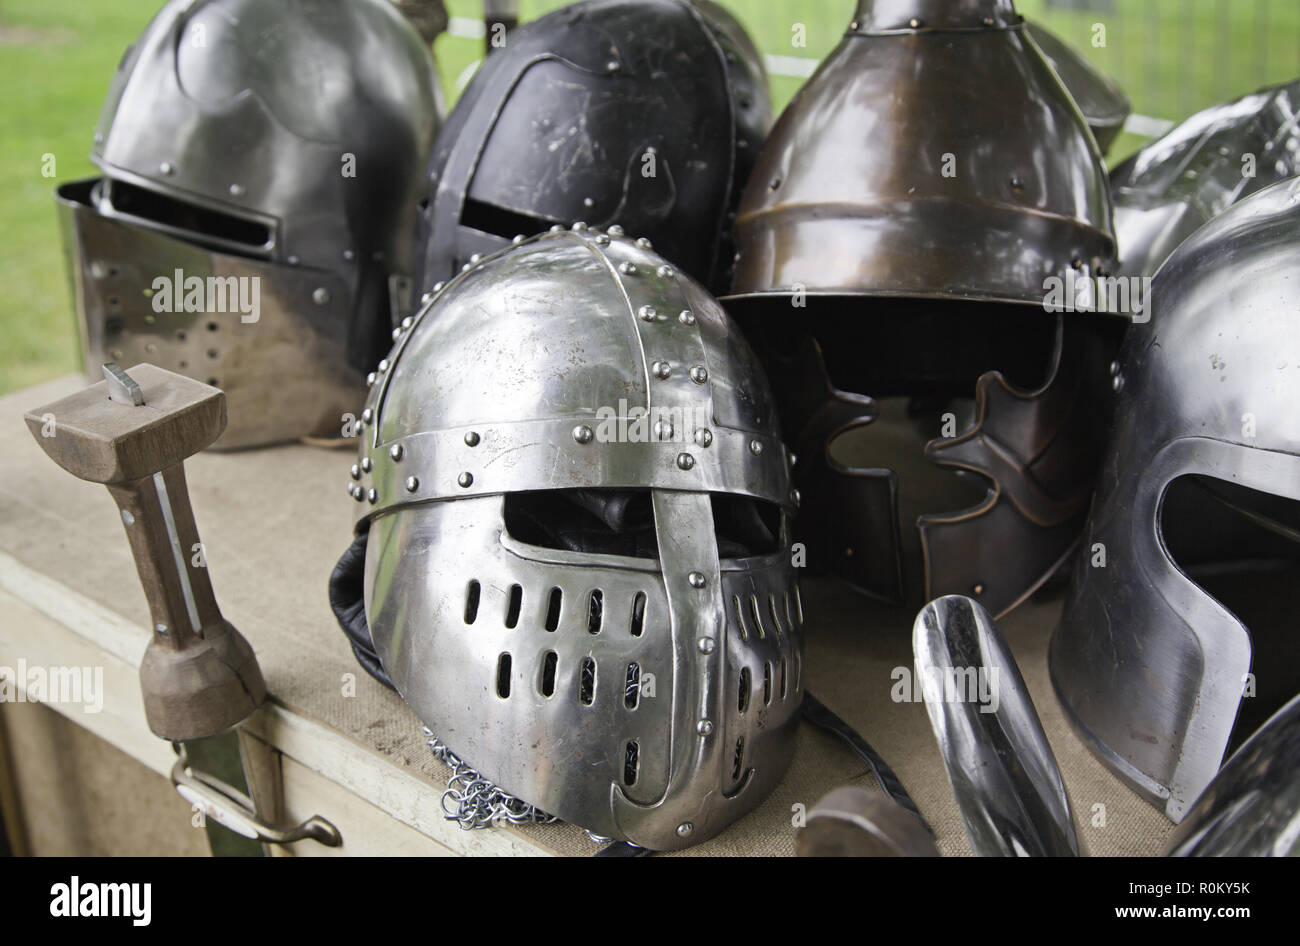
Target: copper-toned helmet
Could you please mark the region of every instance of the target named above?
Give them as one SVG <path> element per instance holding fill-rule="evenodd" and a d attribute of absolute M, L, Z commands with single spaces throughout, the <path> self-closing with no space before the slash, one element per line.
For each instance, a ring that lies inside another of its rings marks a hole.
<path fill-rule="evenodd" d="M 1089 281 L 1106 272 L 1113 253 L 1110 201 L 1098 147 L 1071 97 L 1031 40 L 1010 0 L 861 0 L 847 34 L 778 120 L 746 189 L 736 223 L 739 256 L 728 306 L 750 333 L 768 368 L 798 460 L 796 482 L 806 499 L 798 527 L 813 569 L 830 568 L 874 594 L 915 603 L 948 593 L 973 596 L 998 615 L 1039 585 L 1068 552 L 1083 522 L 1104 424 L 1087 391 L 1101 384 L 1122 319 L 1075 319 L 1043 312 L 1050 284 Z M 882 398 L 901 398 L 896 425 L 911 442 L 900 449 L 871 428 L 850 439 L 839 436 L 888 412 Z M 931 464 L 966 472 L 965 480 L 936 475 Z"/>

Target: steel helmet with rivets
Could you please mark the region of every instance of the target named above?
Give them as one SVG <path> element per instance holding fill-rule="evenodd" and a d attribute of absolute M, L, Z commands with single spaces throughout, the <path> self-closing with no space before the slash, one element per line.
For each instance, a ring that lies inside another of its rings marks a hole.
<path fill-rule="evenodd" d="M 58 193 L 87 370 L 97 375 L 103 361 L 149 361 L 223 388 L 231 421 L 219 445 L 236 448 L 311 435 L 337 437 L 365 397 L 364 376 L 390 344 L 395 310 L 406 310 L 416 217 L 425 165 L 439 121 L 433 61 L 416 32 L 387 0 L 172 0 L 156 15 L 118 66 L 95 136 L 92 157 L 103 176 L 64 185 Z"/>
<path fill-rule="evenodd" d="M 374 375 L 349 492 L 356 501 L 359 531 L 368 530 L 364 599 L 370 633 L 386 673 L 418 716 L 462 760 L 507 793 L 600 835 L 663 851 L 706 840 L 755 806 L 779 781 L 789 762 L 802 690 L 802 613 L 786 531 L 796 501 L 766 379 L 744 341 L 708 291 L 652 250 L 649 241 L 575 224 L 526 239 L 484 258 L 472 258 L 404 327 L 395 347 Z"/>
<path fill-rule="evenodd" d="M 504 46 L 491 52 L 466 88 L 437 139 L 429 164 L 428 190 L 420 220 L 418 293 L 450 278 L 472 254 L 495 251 L 520 232 L 530 235 L 579 219 L 601 226 L 618 223 L 651 239 L 666 258 L 716 292 L 726 287 L 731 259 L 730 219 L 772 118 L 763 61 L 739 22 L 717 4 L 703 0 L 587 0 L 562 7 L 510 33 Z"/>

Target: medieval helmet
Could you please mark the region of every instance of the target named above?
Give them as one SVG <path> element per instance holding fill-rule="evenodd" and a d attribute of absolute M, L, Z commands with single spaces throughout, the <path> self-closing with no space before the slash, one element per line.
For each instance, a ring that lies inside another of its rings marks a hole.
<path fill-rule="evenodd" d="M 1177 822 L 1215 774 L 1236 732 L 1243 733 L 1300 688 L 1295 671 L 1293 610 L 1286 598 L 1300 562 L 1300 424 L 1293 406 L 1300 401 L 1300 180 L 1276 184 L 1231 208 L 1186 239 L 1153 279 L 1148 320 L 1133 324 L 1113 369 L 1118 400 L 1111 441 L 1062 617 L 1051 641 L 1049 664 L 1054 687 L 1077 732 L 1109 767 Z M 1196 494 L 1195 515 L 1171 518 L 1167 510 L 1178 490 Z M 1186 553 L 1199 532 L 1219 536 L 1213 559 Z M 1219 525 L 1234 518 L 1253 524 L 1249 541 L 1237 543 L 1237 533 Z M 1267 580 L 1281 576 L 1281 597 Z"/>
<path fill-rule="evenodd" d="M 802 685 L 802 610 L 785 532 L 795 501 L 771 397 L 761 369 L 723 310 L 699 284 L 616 225 L 601 233 L 578 222 L 471 260 L 403 328 L 393 352 L 380 364 L 363 417 L 361 456 L 349 483 L 366 543 L 364 595 L 369 632 L 385 672 L 414 711 L 460 760 L 509 794 L 598 834 L 660 851 L 705 840 L 754 807 L 780 779 L 790 759 Z"/>
<path fill-rule="evenodd" d="M 772 117 L 762 60 L 738 22 L 714 3 L 682 0 L 589 0 L 566 6 L 512 32 L 506 45 L 487 57 L 451 113 L 434 146 L 420 228 L 419 292 L 452 277 L 470 256 L 499 250 L 515 233 L 534 234 L 577 218 L 600 227 L 617 222 L 650 238 L 672 263 L 711 287 L 725 286 L 730 261 L 729 220 Z"/>
<path fill-rule="evenodd" d="M 1063 39 L 1038 23 L 1026 22 L 1025 30 L 1048 62 L 1076 103 L 1103 154 L 1107 152 L 1121 131 L 1131 111 L 1131 103 L 1119 85 L 1099 70 Z"/>
<path fill-rule="evenodd" d="M 1300 80 L 1264 89 L 1197 113 L 1146 146 L 1115 168 L 1111 175 L 1121 273 L 1151 277 L 1171 252 L 1191 233 L 1238 200 L 1279 181 L 1300 174 Z"/>
<path fill-rule="evenodd" d="M 355 413 L 364 397 L 364 374 L 391 344 L 393 294 L 410 275 L 413 234 L 424 166 L 438 122 L 432 61 L 416 33 L 387 0 L 300 0 L 294 4 L 239 0 L 173 0 L 158 13 L 119 65 L 94 141 L 92 157 L 104 176 L 64 185 L 58 193 L 88 373 L 105 362 L 147 360 L 221 387 L 229 399 L 230 425 L 219 446 L 240 447 L 310 435 L 338 435 L 346 412 Z"/>
<path fill-rule="evenodd" d="M 798 459 L 794 480 L 806 498 L 798 526 L 812 569 L 827 568 L 886 600 L 918 602 L 949 593 L 973 596 L 996 615 L 1007 611 L 1045 579 L 1070 550 L 1083 523 L 1105 427 L 1089 388 L 1101 389 L 1124 321 L 1044 314 L 1048 283 L 1085 283 L 1103 272 L 1113 251 L 1107 184 L 1098 148 L 1077 108 L 1024 30 L 1010 0 L 947 2 L 861 0 L 847 34 L 782 114 L 760 156 L 735 221 L 739 255 L 728 307 L 745 328 L 777 385 L 784 426 Z M 906 439 L 901 448 L 870 429 L 853 443 L 875 442 L 869 461 L 839 452 L 847 434 L 885 413 Z M 900 511 L 920 514 L 914 530 L 900 526 Z M 883 397 L 907 402 L 895 416 Z"/>

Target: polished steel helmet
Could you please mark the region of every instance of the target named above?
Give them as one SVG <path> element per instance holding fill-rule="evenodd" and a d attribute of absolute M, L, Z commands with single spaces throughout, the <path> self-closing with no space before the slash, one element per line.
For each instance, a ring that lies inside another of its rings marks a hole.
<path fill-rule="evenodd" d="M 709 286 L 725 286 L 730 261 L 729 220 L 772 117 L 763 62 L 739 23 L 716 4 L 683 0 L 590 0 L 567 6 L 511 32 L 505 47 L 492 51 L 469 84 L 438 137 L 430 163 L 426 207 L 421 218 L 419 291 L 426 294 L 434 283 L 447 280 L 475 253 L 488 253 L 507 245 L 514 234 L 530 235 L 578 218 L 600 227 L 618 222 L 649 237 L 670 261 Z"/>
<path fill-rule="evenodd" d="M 728 307 L 745 327 L 769 370 L 798 461 L 794 481 L 806 498 L 798 526 L 811 569 L 828 569 L 886 600 L 917 604 L 944 594 L 970 595 L 999 616 L 1037 587 L 1067 555 L 1082 526 L 1105 425 L 1092 394 L 1105 392 L 1105 371 L 1124 321 L 1043 312 L 1050 282 L 1085 283 L 1104 272 L 1113 249 L 1107 182 L 1097 145 L 1077 107 L 1032 41 L 1010 0 L 944 2 L 861 0 L 847 34 L 778 120 L 747 187 L 736 222 L 739 257 Z M 849 439 L 876 445 L 869 459 L 842 451 Z M 884 414 L 906 440 L 886 442 Z M 889 416 L 886 399 L 907 403 Z"/>
<path fill-rule="evenodd" d="M 1121 273 L 1151 277 L 1171 252 L 1190 234 L 1238 200 L 1300 172 L 1300 80 L 1264 89 L 1197 113 L 1145 147 L 1116 167 L 1111 176 Z"/>
<path fill-rule="evenodd" d="M 257 0 L 174 0 L 162 9 L 124 57 L 110 89 L 91 155 L 103 177 L 64 185 L 58 194 L 87 371 L 97 373 L 102 362 L 148 361 L 221 387 L 227 394 L 231 422 L 219 446 L 238 447 L 309 435 L 338 436 L 346 411 L 355 413 L 364 397 L 363 376 L 390 344 L 395 292 L 409 291 L 413 235 L 423 171 L 438 121 L 433 64 L 418 35 L 387 0 L 304 0 L 272 4 Z"/>
<path fill-rule="evenodd" d="M 1294 584 L 1300 569 L 1300 412 L 1300 179 L 1273 186 L 1234 206 L 1193 234 L 1162 266 L 1151 288 L 1150 320 L 1132 325 L 1114 369 L 1119 404 L 1090 519 L 1061 620 L 1050 645 L 1051 680 L 1077 732 L 1111 768 L 1174 821 L 1180 820 L 1217 771 L 1236 729 L 1244 733 L 1299 689 L 1294 636 Z M 1221 525 L 1225 520 L 1249 524 L 1248 536 Z M 1193 512 L 1171 518 L 1171 505 Z M 1179 491 L 1197 501 L 1172 502 Z"/>
<path fill-rule="evenodd" d="M 796 498 L 763 371 L 721 308 L 699 284 L 616 225 L 602 232 L 576 223 L 471 261 L 404 325 L 395 349 L 380 365 L 363 418 L 361 455 L 349 481 L 361 531 L 368 530 L 364 592 L 369 631 L 384 669 L 408 704 L 456 757 L 509 794 L 596 833 L 660 851 L 704 841 L 757 804 L 781 778 L 791 755 L 801 688 L 802 613 L 785 528 Z"/>

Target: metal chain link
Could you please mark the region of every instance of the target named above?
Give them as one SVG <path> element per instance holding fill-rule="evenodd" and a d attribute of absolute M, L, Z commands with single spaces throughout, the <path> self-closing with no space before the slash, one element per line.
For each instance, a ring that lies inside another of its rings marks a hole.
<path fill-rule="evenodd" d="M 426 727 L 423 730 L 433 756 L 453 770 L 440 804 L 446 820 L 456 821 L 463 830 L 486 828 L 503 822 L 516 825 L 556 823 L 559 819 L 508 793 L 483 777 L 457 756 Z"/>

